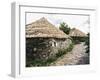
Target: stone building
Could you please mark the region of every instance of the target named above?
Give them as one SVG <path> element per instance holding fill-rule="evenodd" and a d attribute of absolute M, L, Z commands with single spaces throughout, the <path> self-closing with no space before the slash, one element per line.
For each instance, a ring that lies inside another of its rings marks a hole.
<path fill-rule="evenodd" d="M 83 32 L 75 28 L 71 29 L 71 30 L 69 34 L 69 36 L 74 37 L 86 37 L 87 35 Z"/>
<path fill-rule="evenodd" d="M 26 60 L 30 60 L 30 59 L 34 60 L 35 59 L 46 60 L 51 57 L 54 57 L 56 53 L 57 53 L 59 49 L 63 49 L 68 48 L 68 46 L 72 43 L 69 36 L 67 35 L 63 32 L 57 28 L 46 19 L 46 18 L 43 17 L 38 20 L 36 20 L 36 21 L 26 25 Z"/>
<path fill-rule="evenodd" d="M 69 34 L 69 35 L 73 40 L 75 44 L 76 42 L 76 44 L 81 42 L 85 42 L 88 36 L 86 36 L 88 35 L 78 29 L 74 28 L 72 29 L 71 30 Z"/>

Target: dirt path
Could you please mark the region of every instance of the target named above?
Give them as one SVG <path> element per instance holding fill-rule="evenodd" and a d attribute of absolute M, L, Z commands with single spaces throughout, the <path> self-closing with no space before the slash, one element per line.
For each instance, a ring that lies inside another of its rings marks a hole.
<path fill-rule="evenodd" d="M 86 45 L 85 47 L 84 43 L 79 43 L 81 44 L 74 45 L 74 47 L 72 51 L 66 54 L 55 61 L 56 62 L 51 63 L 52 66 L 56 66 L 67 65 L 71 65 L 80 64 L 84 64 L 88 63 L 87 60 L 88 62 L 88 57 L 86 52 L 85 54 L 86 49 L 85 51 Z"/>

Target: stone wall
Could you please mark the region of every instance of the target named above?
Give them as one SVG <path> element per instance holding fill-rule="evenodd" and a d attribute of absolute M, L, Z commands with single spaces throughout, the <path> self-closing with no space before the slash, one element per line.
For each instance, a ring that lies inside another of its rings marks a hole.
<path fill-rule="evenodd" d="M 31 60 L 39 59 L 40 60 L 46 60 L 51 57 L 54 57 L 56 53 L 57 53 L 59 49 L 64 49 L 68 47 L 71 43 L 71 40 L 69 39 L 64 39 L 50 38 L 26 38 L 26 60 L 27 62 Z"/>

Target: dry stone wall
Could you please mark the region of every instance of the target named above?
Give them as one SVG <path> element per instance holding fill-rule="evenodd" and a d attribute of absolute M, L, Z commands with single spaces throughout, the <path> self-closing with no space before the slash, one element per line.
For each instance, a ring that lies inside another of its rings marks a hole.
<path fill-rule="evenodd" d="M 28 61 L 29 60 L 33 60 L 37 59 L 42 60 L 46 60 L 51 57 L 54 57 L 56 53 L 57 53 L 59 49 L 65 49 L 66 48 L 72 43 L 70 39 L 64 39 L 50 38 L 26 38 L 26 60 Z"/>

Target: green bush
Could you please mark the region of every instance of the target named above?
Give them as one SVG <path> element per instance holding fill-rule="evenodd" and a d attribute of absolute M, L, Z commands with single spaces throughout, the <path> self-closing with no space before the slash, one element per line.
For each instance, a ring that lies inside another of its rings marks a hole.
<path fill-rule="evenodd" d="M 80 42 L 85 42 L 87 38 L 88 37 L 70 37 L 72 38 L 72 42 L 75 44 L 80 44 Z"/>
<path fill-rule="evenodd" d="M 66 50 L 65 49 L 61 50 L 62 49 L 58 50 L 58 53 L 56 55 L 57 58 L 62 56 L 62 55 L 66 54 Z"/>
<path fill-rule="evenodd" d="M 60 50 L 62 49 L 58 50 L 58 54 L 57 52 L 56 56 L 58 58 L 67 53 L 68 52 L 72 51 L 73 47 L 73 44 L 74 43 L 70 44 L 68 48 L 64 49 Z"/>
<path fill-rule="evenodd" d="M 46 59 L 48 60 L 44 63 L 47 65 L 48 65 L 54 61 L 58 60 L 57 59 L 56 57 L 52 58 Z"/>
<path fill-rule="evenodd" d="M 68 52 L 72 51 L 74 44 L 72 44 L 74 43 L 70 44 L 66 51 Z"/>

